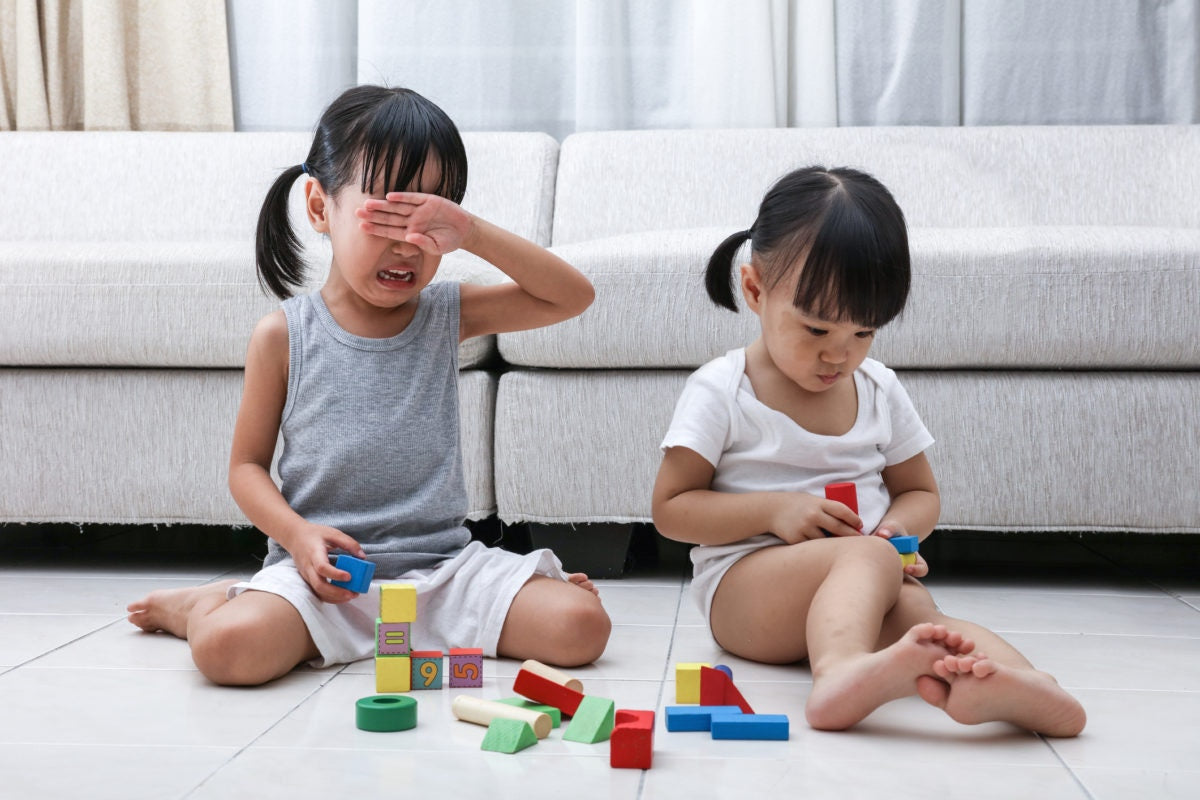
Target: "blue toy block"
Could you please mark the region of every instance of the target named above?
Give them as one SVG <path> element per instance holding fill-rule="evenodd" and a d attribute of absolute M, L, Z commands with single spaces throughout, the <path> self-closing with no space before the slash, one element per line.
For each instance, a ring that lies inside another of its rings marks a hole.
<path fill-rule="evenodd" d="M 666 726 L 668 731 L 673 732 L 700 731 L 710 731 L 712 720 L 715 715 L 727 716 L 741 714 L 741 709 L 737 706 L 688 706 L 670 706 L 666 708 Z"/>
<path fill-rule="evenodd" d="M 914 553 L 918 552 L 919 544 L 919 538 L 916 536 L 903 536 L 893 537 L 887 540 L 896 548 L 898 553 L 903 554 Z"/>
<path fill-rule="evenodd" d="M 718 664 L 712 668 L 725 673 L 731 681 L 733 677 L 732 669 L 725 665 Z"/>
<path fill-rule="evenodd" d="M 713 716 L 711 724 L 712 739 L 735 740 L 787 740 L 789 736 L 789 721 L 787 715 L 771 714 L 718 714 Z"/>
<path fill-rule="evenodd" d="M 334 565 L 337 569 L 350 573 L 351 577 L 349 581 L 331 580 L 332 584 L 360 594 L 366 593 L 369 589 L 375 570 L 374 563 L 343 554 L 339 554 Z"/>

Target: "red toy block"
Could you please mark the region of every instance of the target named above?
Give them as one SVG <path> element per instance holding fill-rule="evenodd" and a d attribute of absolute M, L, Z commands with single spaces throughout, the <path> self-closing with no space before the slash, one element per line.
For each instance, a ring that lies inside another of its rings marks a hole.
<path fill-rule="evenodd" d="M 481 687 L 483 678 L 482 649 L 478 648 L 457 648 L 449 650 L 448 663 L 449 688 L 460 688 Z"/>
<path fill-rule="evenodd" d="M 584 698 L 583 694 L 525 669 L 520 669 L 514 683 L 514 692 L 539 703 L 552 706 L 561 710 L 563 714 L 570 716 L 575 714 Z"/>
<path fill-rule="evenodd" d="M 615 726 L 612 732 L 610 742 L 610 766 L 616 768 L 649 769 L 652 765 L 654 720 L 655 716 L 654 711 L 632 710 L 617 710 L 615 720 Z"/>
<path fill-rule="evenodd" d="M 701 667 L 701 706 L 738 706 L 744 714 L 755 714 L 753 710 L 730 679 L 726 672 L 715 668 Z"/>
<path fill-rule="evenodd" d="M 856 487 L 854 483 L 832 483 L 825 487 L 825 498 L 840 502 L 847 506 L 858 515 L 858 507 Z"/>

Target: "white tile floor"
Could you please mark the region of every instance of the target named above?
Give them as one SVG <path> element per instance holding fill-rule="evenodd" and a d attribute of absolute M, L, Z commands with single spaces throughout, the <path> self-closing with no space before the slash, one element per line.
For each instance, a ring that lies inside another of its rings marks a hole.
<path fill-rule="evenodd" d="M 847 734 L 818 733 L 804 726 L 802 708 L 810 683 L 807 668 L 758 666 L 721 653 L 706 632 L 691 601 L 682 565 L 671 561 L 601 585 L 615 628 L 607 653 L 595 666 L 574 671 L 590 692 L 615 699 L 619 707 L 656 709 L 654 768 L 646 772 L 610 769 L 607 746 L 564 742 L 559 730 L 530 750 L 511 756 L 479 751 L 484 730 L 452 719 L 449 690 L 418 693 L 420 724 L 413 732 L 374 735 L 354 728 L 354 700 L 374 692 L 372 662 L 319 671 L 302 669 L 262 689 L 213 687 L 194 670 L 185 644 L 164 635 L 143 635 L 124 621 L 124 605 L 154 587 L 191 584 L 250 572 L 251 558 L 179 551 L 139 552 L 140 535 L 130 545 L 76 546 L 69 534 L 17 546 L 22 528 L 2 529 L 6 546 L 0 581 L 0 798 L 323 798 L 425 796 L 675 798 L 782 794 L 802 798 L 1192 798 L 1200 796 L 1200 588 L 1191 540 L 1162 545 L 1070 537 L 957 539 L 947 543 L 928 584 L 946 611 L 996 628 L 1079 697 L 1089 712 L 1089 727 L 1077 740 L 1048 740 L 1001 724 L 961 727 L 915 698 L 888 704 Z M 760 712 L 787 713 L 793 722 L 789 742 L 715 742 L 704 734 L 667 733 L 661 710 L 674 702 L 673 664 L 679 660 L 728 663 L 744 695 Z M 488 660 L 482 698 L 510 696 L 516 662 Z"/>

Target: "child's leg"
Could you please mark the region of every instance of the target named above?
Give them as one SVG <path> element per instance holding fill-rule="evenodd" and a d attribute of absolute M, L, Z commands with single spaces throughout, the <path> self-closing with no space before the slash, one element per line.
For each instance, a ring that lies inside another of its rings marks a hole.
<path fill-rule="evenodd" d="M 738 561 L 724 576 L 714 597 L 711 616 L 712 633 L 722 647 L 742 657 L 770 663 L 787 663 L 809 657 L 814 683 L 805 712 L 810 725 L 823 729 L 841 729 L 851 726 L 885 702 L 916 693 L 916 677 L 933 674 L 933 664 L 949 654 L 959 652 L 961 637 L 935 625 L 918 625 L 875 653 L 882 621 L 897 600 L 902 578 L 893 546 L 879 537 L 840 537 L 760 550 Z"/>
<path fill-rule="evenodd" d="M 575 576 L 568 582 L 536 574 L 524 584 L 513 600 L 502 628 L 497 649 L 498 655 L 522 660 L 533 659 L 560 667 L 581 666 L 595 661 L 604 652 L 611 630 L 611 622 L 598 597 L 594 592 L 580 585 Z"/>
<path fill-rule="evenodd" d="M 145 598 L 129 605 L 130 621 L 147 631 L 165 631 L 188 641 L 196 667 L 210 680 L 222 685 L 258 685 L 288 673 L 302 662 L 317 657 L 318 651 L 298 611 L 286 599 L 268 592 L 246 591 L 227 601 L 226 591 L 236 580 L 222 583 L 153 592 Z"/>
<path fill-rule="evenodd" d="M 966 724 L 975 724 L 988 721 L 1006 721 L 1048 736 L 1076 736 L 1086 724 L 1086 714 L 1078 701 L 1063 689 L 1051 675 L 1036 669 L 1019 651 L 997 634 L 978 624 L 945 615 L 937 608 L 925 587 L 915 580 L 907 578 L 895 607 L 885 619 L 878 645 L 884 646 L 919 622 L 931 622 L 960 633 L 975 644 L 968 654 L 951 654 L 934 664 L 937 678 L 925 677 L 918 681 L 919 694 L 925 701 L 944 709 L 953 719 Z"/>

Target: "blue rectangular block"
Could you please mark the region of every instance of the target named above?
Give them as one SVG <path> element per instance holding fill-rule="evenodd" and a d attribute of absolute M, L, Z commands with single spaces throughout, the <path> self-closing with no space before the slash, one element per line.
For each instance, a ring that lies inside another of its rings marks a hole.
<path fill-rule="evenodd" d="M 666 722 L 667 730 L 673 732 L 698 731 L 709 731 L 714 714 L 729 715 L 741 714 L 740 708 L 736 706 L 670 706 L 666 708 Z"/>
<path fill-rule="evenodd" d="M 896 549 L 899 554 L 915 553 L 919 551 L 919 538 L 916 536 L 899 536 L 897 537 L 892 537 L 888 540 Z"/>
<path fill-rule="evenodd" d="M 366 593 L 369 589 L 375 570 L 374 563 L 343 554 L 339 554 L 335 563 L 336 568 L 350 573 L 351 577 L 348 581 L 331 580 L 332 584 L 360 594 Z"/>
<path fill-rule="evenodd" d="M 787 715 L 754 714 L 753 715 L 740 714 L 736 715 L 716 715 L 712 718 L 711 729 L 713 739 L 738 740 L 787 740 L 789 736 L 789 721 Z"/>

